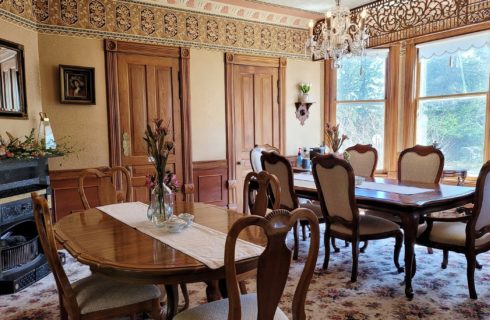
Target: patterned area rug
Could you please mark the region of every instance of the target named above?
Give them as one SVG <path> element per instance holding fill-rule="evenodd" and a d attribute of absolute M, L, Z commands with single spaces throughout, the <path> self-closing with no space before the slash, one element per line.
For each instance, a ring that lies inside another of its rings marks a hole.
<path fill-rule="evenodd" d="M 430 256 L 424 247 L 417 247 L 417 273 L 414 279 L 415 298 L 408 302 L 404 295 L 403 275 L 396 272 L 392 259 L 394 242 L 390 240 L 370 241 L 367 252 L 360 255 L 358 283 L 350 283 L 351 257 L 351 248 L 341 248 L 341 253 L 332 253 L 328 271 L 321 270 L 323 259 L 323 247 L 320 253 L 315 274 L 312 281 L 307 298 L 306 314 L 309 319 L 357 320 L 368 319 L 398 319 L 402 320 L 417 319 L 490 319 L 490 271 L 490 254 L 479 255 L 479 262 L 483 264 L 483 270 L 476 270 L 476 285 L 479 299 L 475 301 L 469 299 L 466 281 L 466 261 L 463 255 L 450 253 L 448 269 L 444 270 L 440 268 L 442 252 L 437 250 Z M 0 296 L 0 319 L 59 319 L 58 298 L 54 281 L 51 275 L 15 295 Z M 304 262 L 301 258 L 306 256 L 307 242 L 301 242 L 300 261 L 292 263 L 289 281 L 280 306 L 286 313 L 290 312 L 294 289 Z M 78 263 L 68 255 L 65 269 L 72 282 L 89 274 L 88 268 Z M 189 284 L 189 290 L 192 306 L 205 302 L 204 284 Z M 251 281 L 248 285 L 249 292 L 255 289 Z M 403 250 L 400 260 L 403 265 Z"/>

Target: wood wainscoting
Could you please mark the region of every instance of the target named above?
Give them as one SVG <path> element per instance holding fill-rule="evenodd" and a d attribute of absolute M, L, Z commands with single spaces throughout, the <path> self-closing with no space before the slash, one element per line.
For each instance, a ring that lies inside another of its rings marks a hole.
<path fill-rule="evenodd" d="M 193 171 L 194 193 L 194 201 L 201 202 L 210 203 L 221 206 L 226 206 L 228 203 L 228 190 L 227 186 L 228 174 L 227 160 L 216 160 L 214 161 L 201 161 L 193 162 Z"/>
<path fill-rule="evenodd" d="M 52 191 L 52 208 L 55 221 L 56 221 L 73 212 L 83 211 L 84 209 L 78 190 L 78 180 L 80 173 L 85 169 L 75 169 L 71 170 L 58 170 L 49 172 Z M 84 181 L 85 193 L 90 204 L 98 202 L 97 190 L 98 184 L 96 177 L 87 176 Z M 100 170 L 105 168 L 96 168 Z"/>

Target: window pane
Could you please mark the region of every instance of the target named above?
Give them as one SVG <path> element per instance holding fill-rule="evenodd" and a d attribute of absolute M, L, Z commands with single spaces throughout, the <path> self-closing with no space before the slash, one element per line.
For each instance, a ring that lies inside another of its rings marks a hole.
<path fill-rule="evenodd" d="M 475 97 L 453 99 L 442 99 L 426 101 L 421 101 L 419 105 L 417 121 L 417 144 L 429 145 L 437 141 L 445 157 L 445 167 L 455 167 L 467 169 L 469 174 L 474 176 L 478 174 L 483 162 L 484 138 L 486 115 L 486 96 L 479 96 Z"/>
<path fill-rule="evenodd" d="M 385 69 L 386 55 L 374 56 L 356 57 L 343 58 L 342 63 L 342 67 L 337 70 L 337 100 L 385 100 Z M 362 75 L 361 73 L 362 66 Z"/>
<path fill-rule="evenodd" d="M 338 103 L 336 113 L 337 121 L 340 125 L 341 133 L 345 134 L 350 138 L 344 142 L 343 149 L 356 144 L 371 144 L 378 150 L 378 169 L 382 169 L 384 164 L 383 162 L 384 156 L 384 121 L 385 105 L 382 103 Z"/>
<path fill-rule="evenodd" d="M 490 53 L 490 47 L 486 46 L 481 48 L 472 48 L 466 51 L 459 51 L 453 54 L 446 54 L 439 56 L 435 56 L 429 59 L 424 59 L 420 61 L 421 65 L 420 97 L 431 96 L 438 96 L 452 94 L 483 92 L 488 91 L 489 85 Z"/>

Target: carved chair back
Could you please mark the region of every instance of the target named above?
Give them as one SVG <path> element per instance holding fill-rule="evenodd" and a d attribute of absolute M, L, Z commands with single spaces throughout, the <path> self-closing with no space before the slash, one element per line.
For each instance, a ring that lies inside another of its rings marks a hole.
<path fill-rule="evenodd" d="M 354 234 L 358 233 L 359 219 L 359 212 L 355 198 L 355 180 L 354 172 L 350 164 L 346 161 L 329 154 L 315 157 L 312 161 L 314 165 L 312 169 L 315 182 L 319 195 L 322 212 L 327 215 L 325 218 L 330 223 L 339 223 L 353 230 Z"/>
<path fill-rule="evenodd" d="M 481 237 L 486 233 L 490 232 L 490 180 L 489 176 L 490 172 L 490 161 L 488 161 L 482 166 L 477 180 L 475 192 L 475 198 L 473 212 L 468 223 L 466 232 L 467 234 L 467 241 L 473 239 Z"/>
<path fill-rule="evenodd" d="M 98 183 L 98 205 L 107 205 L 122 202 L 130 202 L 132 199 L 132 188 L 131 175 L 127 169 L 119 166 L 116 166 L 103 171 L 96 169 L 87 169 L 82 172 L 79 177 L 79 188 L 78 190 L 85 209 L 89 209 L 91 208 L 85 193 L 84 184 L 84 179 L 88 176 L 96 176 Z M 124 181 L 122 190 L 116 190 L 115 181 L 116 174 L 122 174 Z"/>
<path fill-rule="evenodd" d="M 403 181 L 408 181 L 424 183 L 439 183 L 442 173 L 444 165 L 444 156 L 441 151 L 433 146 L 429 146 L 415 145 L 417 146 L 403 150 L 400 154 L 398 161 L 398 180 Z"/>
<path fill-rule="evenodd" d="M 258 173 L 254 172 L 250 172 L 246 175 L 244 185 L 244 193 L 243 198 L 244 205 L 243 212 L 247 213 L 249 208 L 251 215 L 256 215 L 265 216 L 270 203 L 272 203 L 272 209 L 279 209 L 281 190 L 279 181 L 276 176 L 265 171 L 262 171 Z M 271 193 L 275 195 L 273 200 L 270 196 Z"/>
<path fill-rule="evenodd" d="M 306 319 L 304 307 L 307 291 L 315 268 L 319 247 L 319 224 L 316 216 L 311 210 L 300 208 L 291 212 L 281 209 L 273 211 L 265 217 L 257 216 L 247 216 L 237 221 L 231 228 L 227 236 L 225 247 L 225 272 L 229 297 L 229 320 L 241 320 L 241 312 L 240 294 L 235 265 L 235 247 L 238 236 L 242 230 L 251 226 L 256 226 L 262 228 L 268 241 L 265 249 L 259 257 L 257 272 L 257 290 L 258 320 L 266 320 L 273 319 L 288 278 L 292 252 L 286 244 L 287 234 L 299 219 L 308 221 L 311 227 L 311 237 L 308 254 L 305 265 L 294 294 L 292 306 L 293 319 Z"/>
<path fill-rule="evenodd" d="M 268 144 L 263 144 L 265 145 L 255 145 L 255 146 L 250 152 L 250 159 L 252 170 L 257 173 L 263 170 L 261 162 L 261 156 L 263 151 L 270 152 L 274 152 L 279 153 L 279 149 Z"/>
<path fill-rule="evenodd" d="M 276 176 L 280 183 L 281 189 L 280 202 L 280 206 L 282 209 L 291 210 L 295 209 L 299 207 L 298 199 L 295 193 L 294 188 L 294 184 L 293 173 L 291 165 L 289 161 L 283 156 L 278 153 L 274 152 L 262 152 L 261 162 L 263 170 L 264 170 Z M 273 193 L 274 199 L 276 196 L 273 189 Z"/>
<path fill-rule="evenodd" d="M 378 160 L 378 154 L 376 149 L 370 144 L 365 145 L 359 144 L 349 147 L 345 151 L 349 153 L 350 157 L 349 162 L 353 168 L 355 176 L 373 177 L 375 172 Z"/>
<path fill-rule="evenodd" d="M 60 261 L 57 251 L 56 242 L 54 234 L 52 221 L 47 201 L 44 197 L 39 196 L 34 191 L 31 195 L 33 203 L 33 211 L 40 242 L 54 277 L 60 298 L 60 305 L 62 303 L 70 318 L 80 314 L 78 303 L 76 301 L 75 293 L 68 279 Z"/>

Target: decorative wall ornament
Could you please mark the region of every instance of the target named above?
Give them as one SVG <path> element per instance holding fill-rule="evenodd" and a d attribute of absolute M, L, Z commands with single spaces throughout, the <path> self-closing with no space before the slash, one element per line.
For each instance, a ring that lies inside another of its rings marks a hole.
<path fill-rule="evenodd" d="M 129 8 L 127 6 L 123 5 L 118 5 L 116 8 L 116 14 L 115 23 L 117 28 L 121 31 L 126 31 L 130 29 L 132 25 L 131 22 L 131 12 Z"/>
<path fill-rule="evenodd" d="M 352 21 L 357 22 L 362 11 L 365 10 L 368 16 L 365 23 L 369 31 L 369 47 L 374 47 L 424 35 L 478 23 L 490 20 L 490 0 L 414 0 L 410 1 L 406 0 L 399 1 L 385 0 L 380 0 L 357 8 L 351 11 Z M 315 37 L 317 37 L 324 21 L 322 20 L 316 23 L 314 30 Z"/>
<path fill-rule="evenodd" d="M 186 32 L 189 39 L 194 40 L 198 38 L 199 34 L 199 24 L 197 18 L 193 16 L 189 16 L 186 20 Z"/>
<path fill-rule="evenodd" d="M 279 49 L 284 50 L 287 48 L 287 37 L 285 32 L 283 31 L 281 31 L 277 33 L 277 42 Z"/>
<path fill-rule="evenodd" d="M 244 31 L 244 37 L 243 41 L 246 46 L 250 47 L 254 45 L 255 41 L 255 35 L 254 28 L 251 26 L 245 26 Z"/>
<path fill-rule="evenodd" d="M 269 29 L 265 28 L 261 30 L 261 46 L 266 49 L 270 48 L 272 44 L 272 41 L 271 32 Z"/>
<path fill-rule="evenodd" d="M 170 35 L 168 36 L 174 37 L 177 35 L 178 31 L 178 27 L 177 18 L 175 14 L 171 13 L 166 13 L 164 17 L 164 30 L 165 34 Z"/>
<path fill-rule="evenodd" d="M 60 0 L 60 12 L 61 20 L 66 24 L 71 25 L 75 24 L 78 20 L 78 5 L 76 0 Z"/>
<path fill-rule="evenodd" d="M 12 0 L 12 7 L 19 13 L 23 13 L 25 9 L 24 2 L 24 0 Z"/>
<path fill-rule="evenodd" d="M 44 21 L 49 17 L 49 0 L 32 0 L 32 7 L 33 13 L 37 21 L 43 22 Z"/>
<path fill-rule="evenodd" d="M 227 23 L 226 26 L 226 37 L 225 37 L 227 44 L 235 44 L 237 41 L 237 28 L 235 23 Z"/>
<path fill-rule="evenodd" d="M 91 24 L 98 28 L 101 28 L 105 26 L 106 22 L 106 13 L 104 4 L 98 0 L 94 0 L 89 3 L 89 20 Z"/>
<path fill-rule="evenodd" d="M 214 20 L 208 20 L 207 25 L 207 37 L 210 41 L 215 42 L 219 39 L 219 28 L 218 23 Z"/>
<path fill-rule="evenodd" d="M 141 20 L 140 22 L 141 26 L 141 30 L 147 34 L 151 34 L 155 32 L 155 15 L 153 11 L 149 9 L 143 9 L 140 14 Z"/>

